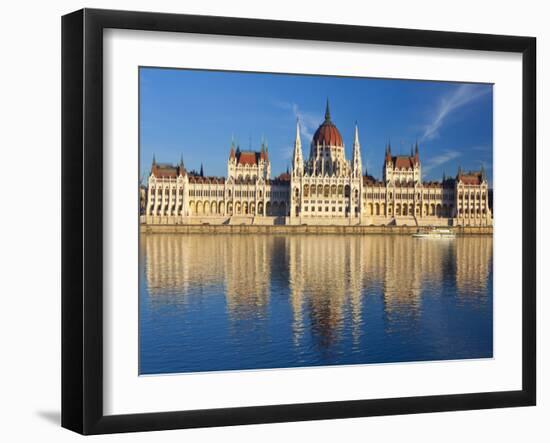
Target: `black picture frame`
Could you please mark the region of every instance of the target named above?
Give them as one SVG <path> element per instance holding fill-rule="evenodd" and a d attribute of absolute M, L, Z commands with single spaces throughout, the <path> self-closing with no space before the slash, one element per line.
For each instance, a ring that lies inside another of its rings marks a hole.
<path fill-rule="evenodd" d="M 94 434 L 293 421 L 524 406 L 536 405 L 536 38 L 524 37 L 401 29 L 173 14 L 83 9 L 64 16 L 62 20 L 62 426 L 83 434 Z M 108 28 L 307 40 L 509 52 L 522 54 L 523 77 L 522 118 L 522 242 L 522 390 L 491 392 L 299 404 L 293 404 L 121 415 L 103 415 L 103 225 L 103 96 L 103 30 Z"/>

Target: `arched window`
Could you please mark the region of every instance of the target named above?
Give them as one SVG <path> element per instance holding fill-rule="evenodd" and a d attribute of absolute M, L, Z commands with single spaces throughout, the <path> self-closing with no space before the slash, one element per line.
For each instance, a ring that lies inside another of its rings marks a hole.
<path fill-rule="evenodd" d="M 308 197 L 309 195 L 309 185 L 304 185 L 303 191 L 304 195 L 304 197 Z"/>

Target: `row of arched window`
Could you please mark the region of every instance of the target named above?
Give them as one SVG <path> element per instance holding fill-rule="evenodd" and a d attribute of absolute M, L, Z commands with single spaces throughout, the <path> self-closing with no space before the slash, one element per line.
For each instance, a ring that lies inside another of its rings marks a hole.
<path fill-rule="evenodd" d="M 343 197 L 341 196 L 350 197 L 350 186 L 336 185 L 309 185 L 305 184 L 303 188 L 303 193 L 304 197 L 315 196 L 320 196 L 329 197 L 334 196 Z M 297 188 L 295 191 L 295 197 L 299 196 Z"/>

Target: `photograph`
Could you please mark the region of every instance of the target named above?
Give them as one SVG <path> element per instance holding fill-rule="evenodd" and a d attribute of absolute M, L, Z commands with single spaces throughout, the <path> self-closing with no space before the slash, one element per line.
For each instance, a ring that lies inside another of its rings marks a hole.
<path fill-rule="evenodd" d="M 407 364 L 440 360 L 493 359 L 493 84 L 392 78 L 371 78 L 306 74 L 186 69 L 158 66 L 138 66 L 139 112 L 139 181 L 136 185 L 136 199 L 139 203 L 139 306 L 139 376 L 170 374 L 378 364 Z"/>

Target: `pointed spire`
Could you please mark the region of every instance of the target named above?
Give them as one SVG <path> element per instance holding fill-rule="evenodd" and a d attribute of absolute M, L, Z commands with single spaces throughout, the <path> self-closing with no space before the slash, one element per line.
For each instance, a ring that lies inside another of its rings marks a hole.
<path fill-rule="evenodd" d="M 361 176 L 362 172 L 362 164 L 359 139 L 358 128 L 357 122 L 355 122 L 355 132 L 353 146 L 352 162 L 353 168 L 353 174 L 356 176 Z"/>
<path fill-rule="evenodd" d="M 231 141 L 229 157 L 230 159 L 234 159 L 235 157 L 235 145 L 234 136 L 232 133 Z"/>
<path fill-rule="evenodd" d="M 183 154 L 181 154 L 179 165 L 179 175 L 183 176 L 185 172 L 185 168 L 183 158 Z"/>
<path fill-rule="evenodd" d="M 182 153 L 180 157 L 180 161 L 179 165 L 181 169 L 184 169 L 184 166 L 183 155 Z"/>
<path fill-rule="evenodd" d="M 296 124 L 296 133 L 294 146 L 293 161 L 293 174 L 301 175 L 303 171 L 303 158 L 301 141 L 300 132 L 300 126 L 298 118 Z"/>
<path fill-rule="evenodd" d="M 386 146 L 385 159 L 386 163 L 391 162 L 391 144 L 389 139 L 388 138 L 388 142 Z"/>
<path fill-rule="evenodd" d="M 332 121 L 331 120 L 329 105 L 329 101 L 327 96 L 326 108 L 325 115 L 325 121 L 330 122 L 328 121 Z"/>
<path fill-rule="evenodd" d="M 201 161 L 200 174 L 201 175 L 199 176 L 204 177 L 204 174 L 203 165 Z"/>
<path fill-rule="evenodd" d="M 480 174 L 481 172 L 481 177 L 482 181 L 486 181 L 486 173 L 485 168 L 483 162 L 481 165 Z"/>
<path fill-rule="evenodd" d="M 153 154 L 152 164 L 151 169 L 151 174 L 154 175 L 156 173 L 157 169 L 155 154 Z"/>

